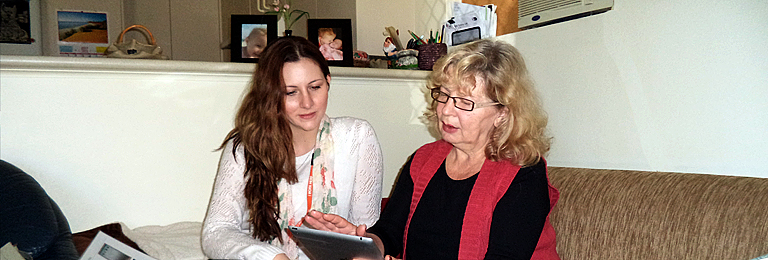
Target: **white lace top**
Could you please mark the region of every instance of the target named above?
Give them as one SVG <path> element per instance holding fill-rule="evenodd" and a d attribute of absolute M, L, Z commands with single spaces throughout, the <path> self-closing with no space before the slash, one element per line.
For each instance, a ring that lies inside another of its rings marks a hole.
<path fill-rule="evenodd" d="M 339 215 L 357 225 L 364 224 L 370 226 L 378 220 L 380 212 L 383 166 L 382 153 L 373 128 L 367 121 L 348 117 L 331 118 L 335 152 L 334 165 Z M 235 158 L 232 153 L 232 141 L 223 149 L 207 214 L 202 228 L 202 248 L 207 257 L 214 259 L 224 259 L 271 260 L 278 254 L 283 253 L 282 249 L 253 238 L 249 221 L 249 213 L 244 196 L 244 174 L 245 167 L 242 146 L 238 147 Z M 291 186 L 294 198 L 306 198 L 306 189 L 308 173 L 298 173 L 299 181 Z M 306 212 L 306 202 L 294 203 L 296 212 Z M 308 167 L 301 167 L 303 155 L 296 158 L 297 171 L 308 170 Z M 307 259 L 302 252 L 301 258 Z"/>

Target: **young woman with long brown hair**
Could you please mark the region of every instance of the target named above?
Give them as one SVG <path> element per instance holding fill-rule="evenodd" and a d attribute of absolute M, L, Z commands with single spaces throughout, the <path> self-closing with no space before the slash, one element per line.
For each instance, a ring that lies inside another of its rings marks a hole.
<path fill-rule="evenodd" d="M 245 259 L 308 259 L 284 230 L 287 226 L 299 226 L 303 224 L 303 217 L 311 210 L 341 215 L 353 223 L 371 225 L 379 218 L 383 167 L 381 150 L 373 129 L 367 121 L 350 117 L 330 118 L 325 114 L 331 78 L 328 65 L 317 47 L 301 37 L 283 37 L 268 46 L 262 53 L 248 92 L 244 98 L 235 120 L 235 126 L 225 139 L 215 184 L 202 232 L 202 244 L 205 254 L 210 258 Z"/>

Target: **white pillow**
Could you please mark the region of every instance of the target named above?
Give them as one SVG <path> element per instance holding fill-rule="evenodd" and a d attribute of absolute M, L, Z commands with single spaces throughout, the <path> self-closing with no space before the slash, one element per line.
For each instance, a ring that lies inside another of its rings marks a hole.
<path fill-rule="evenodd" d="M 157 259 L 168 260 L 207 260 L 201 248 L 201 236 L 202 222 L 179 222 L 164 226 L 158 226 L 154 225 L 148 226 L 144 226 L 131 229 L 123 223 L 120 223 L 124 234 L 133 241 L 145 252 L 150 256 Z"/>

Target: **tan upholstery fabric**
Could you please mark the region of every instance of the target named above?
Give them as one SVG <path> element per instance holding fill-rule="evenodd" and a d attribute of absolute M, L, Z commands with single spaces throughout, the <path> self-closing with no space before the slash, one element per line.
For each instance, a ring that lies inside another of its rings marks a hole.
<path fill-rule="evenodd" d="M 551 215 L 551 221 L 557 233 L 557 250 L 563 260 L 608 259 L 751 259 L 768 253 L 768 179 L 700 174 L 672 173 L 550 167 L 549 171 L 550 181 L 561 191 L 561 197 Z"/>

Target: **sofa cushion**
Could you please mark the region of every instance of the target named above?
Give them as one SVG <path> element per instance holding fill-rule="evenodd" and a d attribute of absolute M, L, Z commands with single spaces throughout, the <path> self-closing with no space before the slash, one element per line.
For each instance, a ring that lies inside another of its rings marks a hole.
<path fill-rule="evenodd" d="M 551 215 L 551 221 L 557 233 L 557 250 L 563 260 L 572 259 L 750 259 L 768 252 L 768 197 L 768 179 L 701 174 L 631 171 L 550 167 L 549 176 L 552 184 L 560 190 L 561 196 Z"/>
<path fill-rule="evenodd" d="M 47 194 L 34 178 L 28 175 L 20 169 L 0 159 L 0 245 L 10 242 L 17 245 L 19 250 L 27 253 L 36 260 L 55 259 L 79 259 L 71 237 L 70 228 L 66 219 L 57 205 Z"/>

